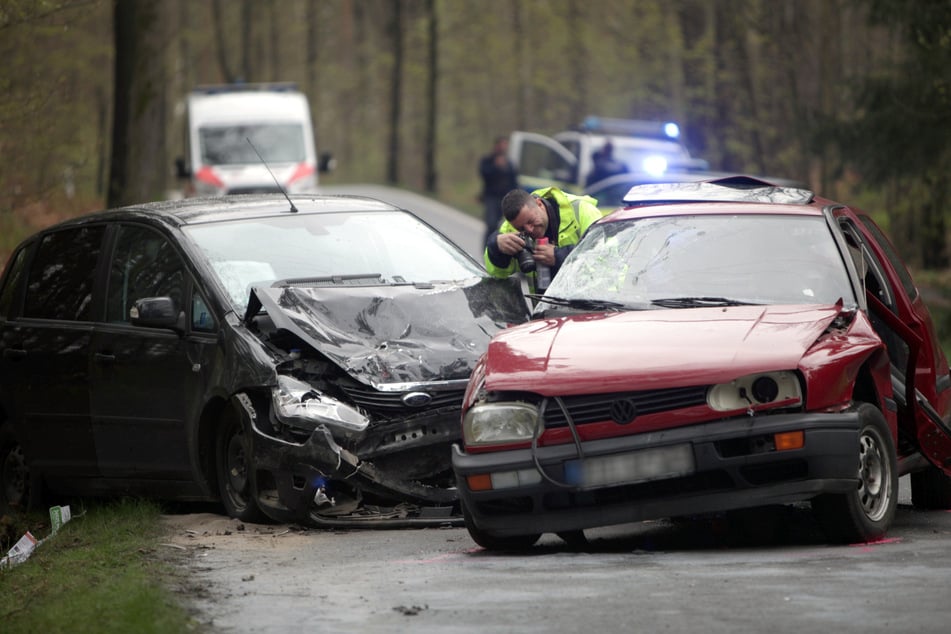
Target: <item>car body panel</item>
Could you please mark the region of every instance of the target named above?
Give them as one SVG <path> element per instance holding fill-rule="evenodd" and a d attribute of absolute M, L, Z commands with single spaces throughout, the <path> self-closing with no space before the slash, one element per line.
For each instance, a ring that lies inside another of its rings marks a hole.
<path fill-rule="evenodd" d="M 293 333 L 328 357 L 357 380 L 382 390 L 389 385 L 437 380 L 467 380 L 472 366 L 485 347 L 486 333 L 502 329 L 518 306 L 513 304 L 512 281 L 491 278 L 459 284 L 352 287 L 343 292 L 338 288 L 256 287 L 253 292 L 274 320 L 277 327 Z"/>
<path fill-rule="evenodd" d="M 531 389 L 543 394 L 568 394 L 591 392 L 601 387 L 608 391 L 654 382 L 673 387 L 727 381 L 740 375 L 780 368 L 795 368 L 806 351 L 839 313 L 836 307 L 775 307 L 742 306 L 726 308 L 702 308 L 691 310 L 605 313 L 533 322 L 512 328 L 494 338 L 486 354 L 489 376 L 487 389 Z"/>

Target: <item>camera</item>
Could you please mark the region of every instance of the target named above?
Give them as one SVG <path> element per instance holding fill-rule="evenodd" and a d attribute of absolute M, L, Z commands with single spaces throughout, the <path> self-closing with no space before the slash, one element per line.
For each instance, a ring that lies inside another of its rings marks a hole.
<path fill-rule="evenodd" d="M 535 241 L 532 236 L 524 232 L 520 232 L 518 235 L 525 243 L 524 248 L 515 255 L 521 272 L 528 273 L 536 270 L 536 263 L 534 259 L 533 252 L 535 248 Z"/>

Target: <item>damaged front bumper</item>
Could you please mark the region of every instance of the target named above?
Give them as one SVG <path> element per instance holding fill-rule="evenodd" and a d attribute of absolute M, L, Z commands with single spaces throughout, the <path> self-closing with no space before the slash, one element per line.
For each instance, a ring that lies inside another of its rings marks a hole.
<path fill-rule="evenodd" d="M 253 459 L 253 483 L 256 500 L 260 508 L 268 517 L 280 522 L 298 522 L 317 527 L 358 527 L 391 528 L 462 525 L 456 489 L 436 487 L 393 477 L 338 444 L 327 426 L 319 425 L 304 442 L 296 442 L 270 434 L 252 420 L 251 448 Z M 393 502 L 391 506 L 363 504 L 359 498 L 336 504 L 333 493 L 334 483 L 345 483 L 348 489 Z"/>

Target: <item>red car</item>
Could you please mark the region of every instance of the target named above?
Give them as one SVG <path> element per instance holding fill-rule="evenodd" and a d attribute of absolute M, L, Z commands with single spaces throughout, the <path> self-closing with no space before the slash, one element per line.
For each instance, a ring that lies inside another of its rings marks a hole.
<path fill-rule="evenodd" d="M 549 531 L 571 541 L 583 538 L 584 529 L 651 519 L 713 513 L 769 505 L 808 501 L 831 542 L 873 541 L 887 532 L 896 511 L 899 477 L 909 472 L 915 507 L 951 509 L 951 376 L 931 319 L 914 282 L 881 230 L 861 211 L 814 195 L 805 189 L 779 187 L 743 176 L 706 182 L 643 185 L 631 188 L 623 208 L 592 226 L 538 302 L 530 322 L 496 333 L 470 378 L 463 406 L 463 445 L 454 445 L 453 463 L 467 527 L 475 542 L 488 549 L 526 549 Z"/>

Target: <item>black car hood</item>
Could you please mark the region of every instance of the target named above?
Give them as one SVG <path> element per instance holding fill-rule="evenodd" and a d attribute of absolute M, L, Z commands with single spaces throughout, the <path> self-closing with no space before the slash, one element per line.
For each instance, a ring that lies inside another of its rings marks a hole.
<path fill-rule="evenodd" d="M 485 350 L 492 335 L 507 326 L 528 321 L 529 311 L 518 280 L 483 278 L 465 282 L 429 285 L 307 286 L 253 287 L 252 306 L 256 298 L 279 329 L 289 331 L 336 363 L 356 380 L 376 388 L 384 385 L 467 379 L 476 361 Z"/>

